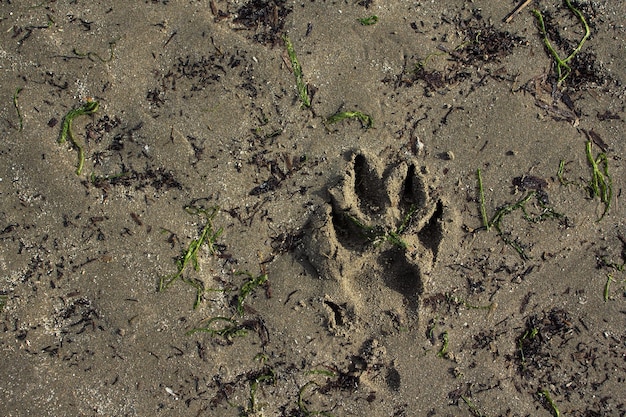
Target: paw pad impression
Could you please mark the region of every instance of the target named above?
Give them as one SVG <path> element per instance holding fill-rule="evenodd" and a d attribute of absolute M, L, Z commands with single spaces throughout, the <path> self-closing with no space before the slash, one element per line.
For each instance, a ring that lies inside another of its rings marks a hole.
<path fill-rule="evenodd" d="M 351 155 L 344 174 L 339 182 L 328 190 L 330 202 L 319 209 L 311 219 L 307 256 L 321 277 L 337 284 L 345 296 L 337 293 L 336 297 L 345 298 L 359 311 L 371 310 L 376 305 L 380 311 L 393 310 L 393 306 L 400 304 L 410 312 L 417 313 L 425 279 L 436 261 L 444 232 L 444 203 L 439 199 L 432 199 L 416 161 L 402 159 L 385 165 L 386 159 L 361 151 Z"/>

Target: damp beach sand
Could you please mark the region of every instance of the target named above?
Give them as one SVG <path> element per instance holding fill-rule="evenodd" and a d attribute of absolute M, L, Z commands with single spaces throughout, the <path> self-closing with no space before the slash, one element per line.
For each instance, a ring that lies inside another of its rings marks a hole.
<path fill-rule="evenodd" d="M 0 416 L 33 416 L 622 416 L 626 415 L 626 229 L 623 197 L 625 140 L 626 4 L 606 1 L 534 1 L 513 14 L 518 2 L 366 0 L 288 2 L 284 0 L 0 1 Z"/>

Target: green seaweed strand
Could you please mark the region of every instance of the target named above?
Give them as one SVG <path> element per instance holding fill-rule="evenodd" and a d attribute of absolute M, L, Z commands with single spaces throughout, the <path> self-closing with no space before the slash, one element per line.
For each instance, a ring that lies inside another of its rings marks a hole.
<path fill-rule="evenodd" d="M 556 402 L 552 399 L 548 390 L 546 389 L 542 389 L 538 391 L 537 396 L 545 398 L 551 409 L 552 413 L 554 417 L 560 417 L 560 412 L 558 408 L 557 407 Z"/>
<path fill-rule="evenodd" d="M 84 148 L 76 140 L 72 132 L 72 121 L 78 116 L 91 114 L 97 111 L 99 107 L 99 101 L 87 101 L 84 105 L 77 109 L 70 110 L 66 115 L 63 122 L 60 136 L 58 141 L 61 145 L 66 142 L 68 137 L 73 147 L 77 148 L 78 154 L 78 165 L 76 171 L 77 176 L 81 174 L 84 164 L 85 157 L 84 154 Z"/>
<path fill-rule="evenodd" d="M 307 87 L 303 79 L 303 75 L 301 66 L 298 60 L 292 43 L 286 34 L 283 37 L 289 58 L 292 65 L 292 69 L 296 80 L 296 83 L 300 99 L 302 103 L 305 107 L 310 107 L 311 105 Z"/>
<path fill-rule="evenodd" d="M 542 13 L 538 10 L 533 10 L 533 14 L 536 16 L 543 38 L 544 44 L 554 59 L 557 67 L 558 83 L 559 85 L 568 77 L 572 70 L 568 63 L 570 61 L 579 53 L 583 46 L 583 45 L 590 35 L 590 28 L 581 11 L 577 9 L 572 5 L 570 0 L 565 0 L 567 7 L 576 15 L 583 25 L 585 30 L 585 34 L 575 49 L 565 59 L 561 59 L 558 53 L 551 43 L 548 37 Z"/>
<path fill-rule="evenodd" d="M 364 18 L 361 18 L 357 19 L 361 25 L 366 26 L 373 25 L 377 23 L 378 21 L 378 16 L 374 15 L 372 15 L 372 16 Z"/>
<path fill-rule="evenodd" d="M 196 289 L 196 299 L 194 305 L 194 309 L 198 307 L 201 301 L 202 295 L 206 291 L 202 283 L 189 279 L 183 277 L 185 269 L 191 264 L 195 271 L 199 271 L 198 252 L 203 245 L 206 244 L 211 255 L 217 254 L 216 242 L 223 232 L 223 227 L 215 230 L 213 224 L 213 220 L 219 211 L 219 207 L 215 206 L 208 209 L 205 209 L 193 206 L 188 206 L 184 209 L 190 214 L 200 214 L 206 216 L 207 222 L 198 238 L 191 241 L 188 247 L 176 261 L 177 272 L 168 276 L 161 277 L 159 283 L 159 292 L 165 291 L 170 285 L 180 278 L 183 281 Z"/>
<path fill-rule="evenodd" d="M 586 153 L 588 161 L 592 169 L 592 178 L 590 182 L 589 187 L 592 197 L 599 196 L 601 201 L 605 205 L 604 210 L 601 216 L 597 221 L 602 220 L 609 210 L 613 194 L 612 187 L 612 180 L 608 170 L 608 160 L 606 155 L 603 151 L 595 159 L 592 154 L 592 141 L 586 141 Z M 598 166 L 602 164 L 602 169 Z"/>
<path fill-rule="evenodd" d="M 238 274 L 248 275 L 248 279 L 242 286 L 237 297 L 237 311 L 240 316 L 244 316 L 244 302 L 248 295 L 253 292 L 258 287 L 264 284 L 268 279 L 268 275 L 264 273 L 254 278 L 249 272 L 239 272 Z"/>
<path fill-rule="evenodd" d="M 332 124 L 337 123 L 345 119 L 355 118 L 359 119 L 365 128 L 373 127 L 373 121 L 372 117 L 359 111 L 345 111 L 343 112 L 338 112 L 331 116 L 326 119 L 328 124 Z"/>

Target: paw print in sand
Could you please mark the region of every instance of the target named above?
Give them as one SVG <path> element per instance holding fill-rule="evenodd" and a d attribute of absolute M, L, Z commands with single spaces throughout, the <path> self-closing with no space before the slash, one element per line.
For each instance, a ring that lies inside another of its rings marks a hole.
<path fill-rule="evenodd" d="M 311 221 L 306 251 L 308 259 L 317 271 L 320 277 L 327 280 L 327 306 L 345 306 L 333 309 L 336 316 L 341 310 L 355 313 L 350 316 L 376 321 L 375 312 L 399 312 L 403 316 L 416 317 L 424 284 L 437 258 L 440 246 L 445 233 L 444 216 L 447 210 L 443 201 L 432 196 L 419 166 L 415 160 L 403 159 L 388 163 L 380 157 L 361 151 L 351 155 L 345 173 L 337 184 L 328 188 L 330 202 L 317 210 Z"/>

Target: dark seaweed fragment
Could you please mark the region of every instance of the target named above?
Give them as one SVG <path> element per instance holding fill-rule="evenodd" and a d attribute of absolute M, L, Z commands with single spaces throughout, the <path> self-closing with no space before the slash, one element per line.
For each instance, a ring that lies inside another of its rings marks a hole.
<path fill-rule="evenodd" d="M 241 24 L 248 29 L 252 29 L 257 31 L 253 38 L 260 43 L 274 45 L 279 41 L 284 28 L 286 17 L 292 10 L 286 6 L 286 0 L 253 0 L 248 2 L 237 10 L 237 16 L 233 21 L 234 23 Z"/>
<path fill-rule="evenodd" d="M 420 80 L 426 83 L 426 92 L 439 91 L 446 87 L 459 83 L 471 78 L 474 74 L 473 68 L 486 64 L 498 62 L 503 58 L 511 54 L 514 48 L 526 42 L 524 38 L 498 29 L 494 26 L 484 21 L 479 11 L 474 10 L 471 17 L 466 19 L 455 19 L 454 23 L 458 32 L 463 34 L 464 41 L 461 45 L 451 49 L 440 44 L 439 49 L 446 53 L 449 64 L 444 71 L 426 69 L 424 60 L 418 64 L 412 73 L 404 73 L 399 76 L 400 84 L 410 85 Z M 482 85 L 487 76 L 500 78 L 504 75 L 500 72 L 489 72 L 474 87 Z"/>
<path fill-rule="evenodd" d="M 157 191 L 173 189 L 177 189 L 181 190 L 182 186 L 172 173 L 162 168 L 155 169 L 149 168 L 144 172 L 140 172 L 132 170 L 128 171 L 123 170 L 122 174 L 110 177 L 97 177 L 93 179 L 93 184 L 97 187 L 106 190 L 113 186 L 122 186 L 129 187 L 134 186 L 136 190 L 142 190 L 149 186 L 153 187 Z"/>
<path fill-rule="evenodd" d="M 528 190 L 528 189 L 537 191 L 545 189 L 548 185 L 547 181 L 541 178 L 535 176 L 529 175 L 524 175 L 522 176 L 513 178 L 512 183 L 515 187 L 519 188 L 522 191 Z"/>
<path fill-rule="evenodd" d="M 520 373 L 524 376 L 531 378 L 539 371 L 553 368 L 554 363 L 558 363 L 559 357 L 554 355 L 554 346 L 558 341 L 563 342 L 567 334 L 572 330 L 573 326 L 570 318 L 568 312 L 562 309 L 555 308 L 548 312 L 544 312 L 541 316 L 537 315 L 532 315 L 527 319 L 525 328 L 518 339 L 518 358 L 520 366 Z"/>
<path fill-rule="evenodd" d="M 280 180 L 273 176 L 263 182 L 259 185 L 255 187 L 250 191 L 249 195 L 256 196 L 276 190 L 280 185 Z"/>
<path fill-rule="evenodd" d="M 456 54 L 452 55 L 454 59 L 469 65 L 473 65 L 478 62 L 487 63 L 497 61 L 502 58 L 511 54 L 515 47 L 524 43 L 524 38 L 514 35 L 507 31 L 502 31 L 490 24 L 486 24 L 480 19 L 473 18 L 468 20 L 462 21 L 456 24 L 459 28 L 463 32 L 468 43 Z"/>

